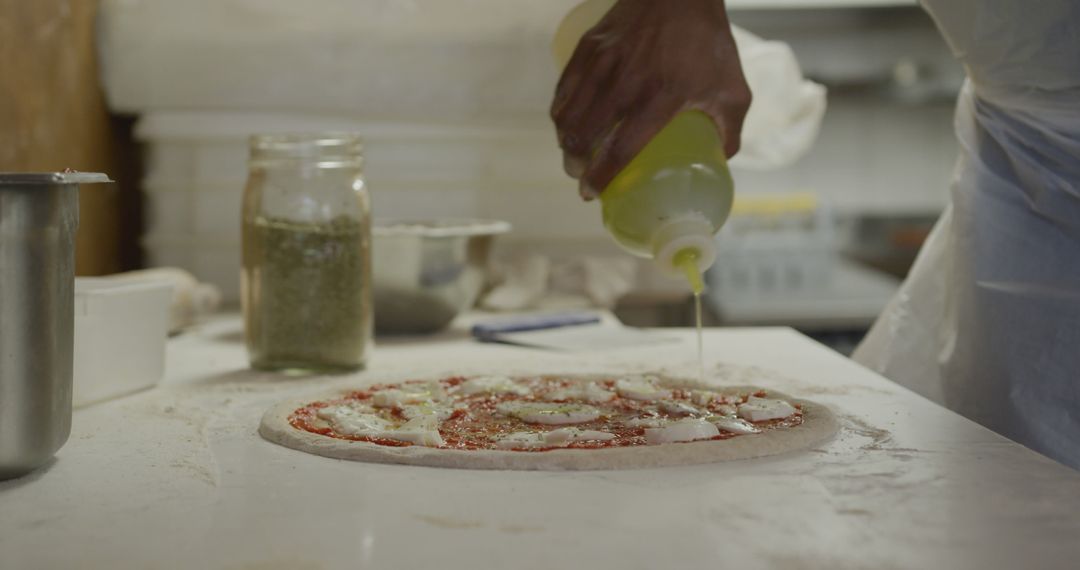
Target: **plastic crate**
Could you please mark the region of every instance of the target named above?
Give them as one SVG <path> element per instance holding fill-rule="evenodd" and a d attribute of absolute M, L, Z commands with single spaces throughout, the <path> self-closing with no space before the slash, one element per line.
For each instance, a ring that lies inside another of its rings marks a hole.
<path fill-rule="evenodd" d="M 837 256 L 834 241 L 834 220 L 830 209 L 822 204 L 812 193 L 739 196 L 728 223 L 717 237 L 718 258 L 706 275 L 711 294 L 730 300 L 734 298 L 757 298 L 781 295 L 795 295 L 825 289 L 831 285 Z"/>

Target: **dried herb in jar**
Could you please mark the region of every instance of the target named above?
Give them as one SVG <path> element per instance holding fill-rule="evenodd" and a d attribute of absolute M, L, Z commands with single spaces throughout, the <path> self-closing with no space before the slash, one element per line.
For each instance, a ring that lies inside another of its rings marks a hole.
<path fill-rule="evenodd" d="M 307 223 L 258 217 L 244 223 L 244 269 L 245 311 L 248 343 L 253 367 L 273 369 L 354 369 L 362 367 L 372 334 L 371 282 L 369 228 L 360 221 L 344 215 L 325 223 Z"/>

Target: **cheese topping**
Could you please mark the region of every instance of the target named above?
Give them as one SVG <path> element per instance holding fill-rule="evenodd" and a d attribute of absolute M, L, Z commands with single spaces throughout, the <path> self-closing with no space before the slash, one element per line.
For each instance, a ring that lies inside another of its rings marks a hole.
<path fill-rule="evenodd" d="M 569 388 L 562 388 L 551 391 L 546 395 L 545 400 L 552 401 L 583 400 L 592 403 L 604 403 L 612 400 L 618 395 L 598 383 L 590 382 L 580 386 Z"/>
<path fill-rule="evenodd" d="M 665 413 L 674 416 L 688 416 L 699 415 L 701 414 L 701 410 L 689 404 L 682 402 L 668 400 L 664 400 L 658 403 L 660 409 Z"/>
<path fill-rule="evenodd" d="M 692 390 L 691 393 L 690 398 L 693 403 L 700 406 L 707 406 L 714 400 L 720 398 L 719 394 L 715 392 L 704 390 Z"/>
<path fill-rule="evenodd" d="M 622 379 L 617 381 L 616 388 L 619 396 L 629 399 L 641 401 L 652 401 L 671 397 L 671 391 L 660 388 L 655 384 L 653 378 L 642 378 L 640 379 Z"/>
<path fill-rule="evenodd" d="M 584 430 L 576 428 L 560 428 L 547 433 L 545 440 L 549 445 L 558 446 L 564 446 L 570 443 L 578 441 L 610 441 L 616 437 L 614 434 L 606 432 L 594 430 Z"/>
<path fill-rule="evenodd" d="M 365 413 L 370 414 L 375 412 L 374 408 L 366 402 L 354 400 L 350 400 L 336 405 L 317 408 L 316 413 L 317 417 L 325 420 L 329 420 L 334 416 L 338 414 L 359 413 Z M 349 408 L 347 410 L 338 408 Z"/>
<path fill-rule="evenodd" d="M 426 415 L 414 418 L 397 427 L 393 422 L 384 419 L 371 410 L 367 411 L 348 405 L 338 405 L 320 409 L 317 413 L 318 417 L 329 422 L 336 432 L 347 435 L 379 438 L 430 446 L 440 446 L 444 443 L 439 432 L 439 418 L 434 415 Z"/>
<path fill-rule="evenodd" d="M 718 415 L 725 416 L 734 416 L 737 414 L 737 410 L 736 406 L 731 405 L 727 404 L 721 404 L 716 406 L 716 411 Z"/>
<path fill-rule="evenodd" d="M 552 425 L 561 425 L 588 422 L 597 419 L 600 415 L 600 411 L 595 407 L 583 404 L 508 401 L 499 404 L 495 407 L 499 413 L 520 419 L 528 423 Z"/>
<path fill-rule="evenodd" d="M 374 393 L 372 397 L 373 405 L 380 408 L 391 408 L 400 407 L 406 404 L 412 404 L 430 402 L 434 400 L 441 400 L 445 398 L 445 390 L 436 382 L 428 382 L 426 383 L 410 383 L 402 384 L 400 388 L 385 389 Z"/>
<path fill-rule="evenodd" d="M 395 429 L 386 430 L 374 436 L 383 438 L 426 446 L 436 447 L 444 445 L 444 441 L 439 431 L 439 421 L 434 415 L 427 415 L 412 419 Z"/>
<path fill-rule="evenodd" d="M 625 422 L 626 425 L 632 427 L 638 427 L 655 428 L 662 427 L 672 422 L 668 419 L 657 417 L 639 417 L 637 418 L 633 418 Z"/>
<path fill-rule="evenodd" d="M 380 432 L 388 429 L 391 424 L 386 420 L 373 413 L 373 410 L 360 408 L 347 405 L 339 405 L 322 408 L 317 411 L 317 417 L 331 423 L 335 431 L 344 434 L 358 436 L 368 436 L 375 432 Z"/>
<path fill-rule="evenodd" d="M 527 432 L 515 432 L 502 437 L 495 442 L 495 447 L 499 449 L 529 449 L 547 447 L 545 443 L 545 434 L 541 433 Z"/>
<path fill-rule="evenodd" d="M 706 419 L 722 431 L 743 435 L 761 433 L 760 429 L 746 421 L 739 418 L 724 416 L 712 416 Z"/>
<path fill-rule="evenodd" d="M 615 399 L 616 393 L 609 390 L 600 384 L 592 383 L 589 383 L 585 385 L 584 398 L 588 401 L 595 403 L 607 402 Z"/>
<path fill-rule="evenodd" d="M 419 417 L 430 416 L 436 417 L 438 421 L 443 421 L 451 417 L 455 411 L 455 408 L 443 404 L 431 402 L 410 405 L 401 406 L 401 413 L 408 421 Z"/>
<path fill-rule="evenodd" d="M 564 447 L 569 444 L 578 441 L 609 441 L 615 438 L 614 434 L 606 432 L 591 430 L 583 430 L 575 428 L 560 428 L 546 433 L 538 432 L 517 432 L 506 435 L 496 441 L 496 447 L 500 449 L 524 449 L 547 447 Z"/>
<path fill-rule="evenodd" d="M 760 398 L 751 396 L 747 402 L 738 406 L 738 416 L 748 421 L 755 422 L 786 418 L 798 412 L 791 404 L 785 401 L 776 399 Z"/>
<path fill-rule="evenodd" d="M 694 418 L 687 418 L 670 423 L 662 427 L 644 429 L 647 442 L 651 444 L 657 444 L 692 441 L 712 438 L 720 435 L 717 427 L 704 419 Z"/>
<path fill-rule="evenodd" d="M 487 394 L 501 394 L 508 393 L 520 395 L 529 395 L 529 388 L 515 382 L 511 378 L 504 376 L 483 376 L 470 379 L 461 384 L 461 390 L 464 395 Z"/>

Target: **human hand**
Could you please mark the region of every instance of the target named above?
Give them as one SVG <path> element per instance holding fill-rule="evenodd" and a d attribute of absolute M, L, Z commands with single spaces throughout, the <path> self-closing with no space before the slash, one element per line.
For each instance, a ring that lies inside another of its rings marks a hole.
<path fill-rule="evenodd" d="M 558 84 L 551 112 L 557 131 L 567 173 L 580 181 L 583 198 L 594 199 L 637 154 L 677 113 L 688 110 L 700 110 L 714 119 L 729 158 L 738 151 L 743 120 L 751 102 L 751 93 L 744 77 L 723 0 L 619 0 L 603 19 L 582 37 Z"/>

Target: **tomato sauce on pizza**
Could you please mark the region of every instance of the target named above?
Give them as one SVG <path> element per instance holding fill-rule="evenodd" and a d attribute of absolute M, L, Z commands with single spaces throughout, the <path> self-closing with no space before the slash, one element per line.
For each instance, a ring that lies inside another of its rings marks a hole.
<path fill-rule="evenodd" d="M 801 406 L 771 397 L 766 390 L 743 393 L 666 387 L 660 379 L 648 376 L 583 380 L 549 376 L 527 377 L 484 376 L 478 377 L 451 377 L 435 381 L 412 381 L 377 385 L 330 400 L 314 402 L 296 409 L 287 419 L 294 428 L 328 437 L 394 447 L 420 445 L 451 450 L 500 450 L 520 452 L 542 452 L 558 449 L 595 449 L 728 439 L 799 426 L 804 421 Z"/>

